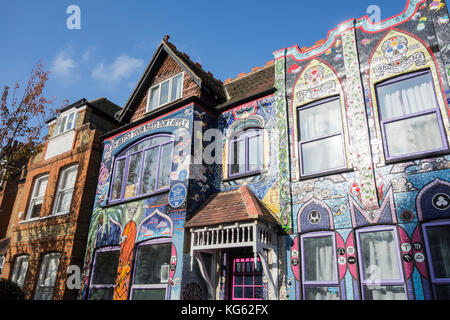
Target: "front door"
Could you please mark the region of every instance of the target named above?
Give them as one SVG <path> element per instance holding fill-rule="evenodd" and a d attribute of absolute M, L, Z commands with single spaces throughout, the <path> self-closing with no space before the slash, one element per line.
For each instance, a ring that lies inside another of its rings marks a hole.
<path fill-rule="evenodd" d="M 263 300 L 262 266 L 259 257 L 255 268 L 254 258 L 236 258 L 232 260 L 232 300 Z"/>

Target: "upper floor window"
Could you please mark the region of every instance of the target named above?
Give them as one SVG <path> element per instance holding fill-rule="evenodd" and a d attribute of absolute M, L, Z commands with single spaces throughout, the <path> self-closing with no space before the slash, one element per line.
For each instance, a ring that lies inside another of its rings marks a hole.
<path fill-rule="evenodd" d="M 28 208 L 27 219 L 34 219 L 39 217 L 41 210 L 48 181 L 49 174 L 35 179 L 31 195 L 30 203 Z"/>
<path fill-rule="evenodd" d="M 229 163 L 229 175 L 230 177 L 255 173 L 262 171 L 264 162 L 263 146 L 264 148 L 263 139 L 263 130 L 259 129 L 249 129 L 236 135 L 230 140 Z"/>
<path fill-rule="evenodd" d="M 20 288 L 23 288 L 27 271 L 28 267 L 28 263 L 29 255 L 23 255 L 16 257 L 14 266 L 11 278 L 11 281 L 15 282 Z"/>
<path fill-rule="evenodd" d="M 55 136 L 70 130 L 74 128 L 75 127 L 77 111 L 73 111 L 71 112 L 58 117 L 56 121 L 56 123 L 54 131 L 54 136 Z"/>
<path fill-rule="evenodd" d="M 366 300 L 406 300 L 407 298 L 400 255 L 398 250 L 399 246 L 395 227 L 387 227 L 371 227 L 357 230 L 357 239 L 360 264 L 361 281 L 363 297 Z"/>
<path fill-rule="evenodd" d="M 169 189 L 170 185 L 170 176 L 172 164 L 172 157 L 174 142 L 173 136 L 168 135 L 157 135 L 136 143 L 117 156 L 114 162 L 114 168 L 110 198 L 110 202 L 114 202 L 151 194 L 157 192 Z"/>
<path fill-rule="evenodd" d="M 302 253 L 302 259 L 304 267 L 304 271 L 302 275 L 303 279 L 303 291 L 305 300 L 339 300 L 339 284 L 337 270 L 335 237 L 333 233 L 327 232 L 319 232 L 302 235 L 301 239 Z"/>
<path fill-rule="evenodd" d="M 114 289 L 116 278 L 120 252 L 120 247 L 109 247 L 107 248 L 103 248 L 98 250 L 95 255 L 90 286 L 89 297 L 90 300 L 113 300 L 114 293 Z"/>
<path fill-rule="evenodd" d="M 147 107 L 147 112 L 155 109 L 159 107 L 175 100 L 181 98 L 182 94 L 183 78 L 183 73 L 181 73 L 164 81 L 150 88 L 148 96 Z"/>
<path fill-rule="evenodd" d="M 423 225 L 423 227 L 425 238 L 425 242 L 427 249 L 430 267 L 431 279 L 433 285 L 433 289 L 436 299 L 443 300 L 450 300 L 450 220 L 445 221 L 441 221 L 431 222 Z"/>
<path fill-rule="evenodd" d="M 346 168 L 345 148 L 342 122 L 340 97 L 331 97 L 315 102 L 303 107 L 298 110 L 299 132 L 300 167 L 302 176 L 307 176 L 337 170 Z"/>
<path fill-rule="evenodd" d="M 4 255 L 0 255 L 0 276 L 2 273 L 2 269 L 3 269 L 6 258 L 6 256 Z"/>
<path fill-rule="evenodd" d="M 448 146 L 431 74 L 428 70 L 414 73 L 394 78 L 377 85 L 376 89 L 379 106 L 381 127 L 384 139 L 386 159 L 391 160 L 411 156 L 419 155 L 439 151 L 446 150 Z"/>
<path fill-rule="evenodd" d="M 63 170 L 61 174 L 55 199 L 56 199 L 53 212 L 55 215 L 68 213 L 69 211 L 73 192 L 76 180 L 78 165 L 74 165 Z"/>
<path fill-rule="evenodd" d="M 49 253 L 51 254 L 46 254 L 43 258 L 39 275 L 38 282 L 35 295 L 35 300 L 52 300 L 55 283 L 57 274 L 60 256 L 60 253 Z"/>

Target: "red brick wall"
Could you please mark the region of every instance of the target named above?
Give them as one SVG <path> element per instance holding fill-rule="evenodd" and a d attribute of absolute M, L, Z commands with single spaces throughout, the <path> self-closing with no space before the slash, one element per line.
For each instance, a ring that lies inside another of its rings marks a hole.
<path fill-rule="evenodd" d="M 146 93 L 144 97 L 138 104 L 136 108 L 134 113 L 131 118 L 131 122 L 135 122 L 145 116 L 147 103 L 148 94 L 149 88 L 168 79 L 169 78 L 183 71 L 183 70 L 168 54 L 162 62 L 159 69 L 150 81 L 150 84 L 146 90 Z M 185 72 L 184 74 L 183 85 L 182 99 L 194 96 L 200 97 L 201 91 L 195 82 L 190 78 L 189 74 Z"/>

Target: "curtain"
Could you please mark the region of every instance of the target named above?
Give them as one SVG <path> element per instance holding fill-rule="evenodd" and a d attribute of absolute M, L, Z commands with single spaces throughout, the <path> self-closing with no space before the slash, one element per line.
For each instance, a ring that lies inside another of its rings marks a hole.
<path fill-rule="evenodd" d="M 326 136 L 336 133 L 341 132 L 342 128 L 340 113 L 340 100 L 338 99 L 313 107 L 301 109 L 299 113 L 300 129 L 300 140 L 303 141 Z"/>
<path fill-rule="evenodd" d="M 380 108 L 383 121 L 397 117 L 415 113 L 436 108 L 437 105 L 431 77 L 430 73 L 380 87 L 377 88 L 380 101 Z"/>
<path fill-rule="evenodd" d="M 405 291 L 403 286 L 366 286 L 365 289 L 365 299 L 368 300 L 405 300 L 406 298 Z"/>
<path fill-rule="evenodd" d="M 335 281 L 336 279 L 334 260 L 334 254 L 332 238 L 333 237 L 329 236 L 328 237 L 304 238 L 305 277 L 305 281 Z"/>
<path fill-rule="evenodd" d="M 134 280 L 134 284 L 157 284 L 161 283 L 161 266 L 164 264 L 169 264 L 170 260 L 170 255 L 171 243 L 162 244 L 143 246 L 139 248 L 138 253 L 135 276 Z"/>
<path fill-rule="evenodd" d="M 157 147 L 146 151 L 145 155 L 144 164 L 144 170 L 142 179 L 141 190 L 141 194 L 146 194 L 154 191 L 155 189 L 157 169 L 159 152 L 159 148 Z"/>

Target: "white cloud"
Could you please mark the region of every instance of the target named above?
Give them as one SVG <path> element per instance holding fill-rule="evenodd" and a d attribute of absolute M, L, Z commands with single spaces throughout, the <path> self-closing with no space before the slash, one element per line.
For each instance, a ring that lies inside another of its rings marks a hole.
<path fill-rule="evenodd" d="M 83 52 L 82 58 L 82 62 L 87 62 L 91 57 L 96 48 L 94 47 L 88 47 L 84 53 Z"/>
<path fill-rule="evenodd" d="M 73 72 L 76 67 L 76 62 L 71 58 L 70 58 L 68 54 L 64 52 L 60 52 L 55 58 L 53 61 L 53 64 L 51 70 L 54 75 L 67 78 L 73 77 Z"/>
<path fill-rule="evenodd" d="M 108 65 L 104 65 L 103 63 L 99 63 L 92 72 L 92 76 L 96 79 L 106 81 L 110 83 L 115 83 L 128 78 L 134 73 L 142 69 L 144 65 L 144 61 L 143 60 L 127 56 L 128 55 L 121 55 L 115 59 L 112 63 Z"/>

